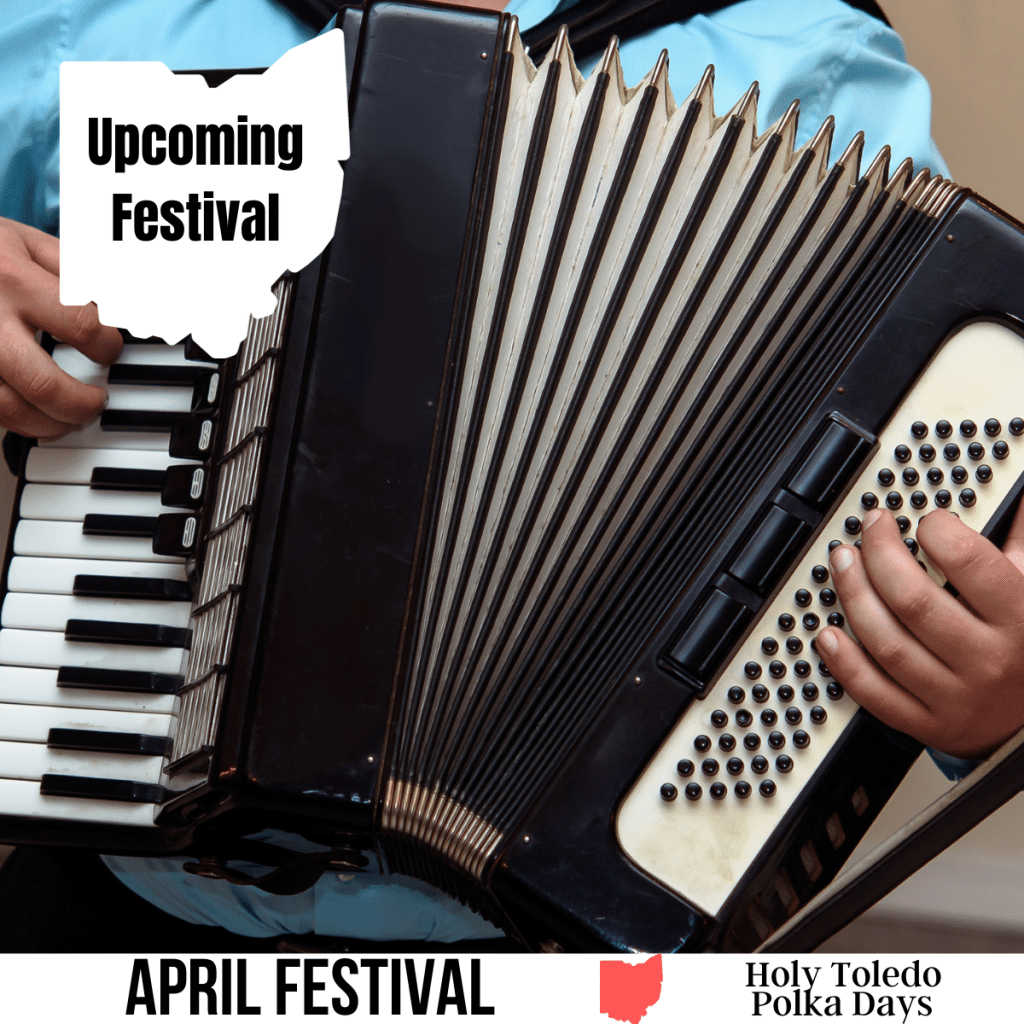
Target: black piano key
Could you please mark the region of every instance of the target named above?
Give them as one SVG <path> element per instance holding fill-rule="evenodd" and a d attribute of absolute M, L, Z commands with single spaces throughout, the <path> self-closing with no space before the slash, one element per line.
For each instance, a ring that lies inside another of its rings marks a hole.
<path fill-rule="evenodd" d="M 161 491 L 161 503 L 167 507 L 197 508 L 202 502 L 206 478 L 206 471 L 203 467 L 189 466 L 173 466 L 166 471 Z"/>
<path fill-rule="evenodd" d="M 153 365 L 128 363 L 109 366 L 108 383 L 115 384 L 135 385 L 194 386 L 198 380 L 209 375 L 210 371 L 206 367 L 190 365 Z"/>
<path fill-rule="evenodd" d="M 194 552 L 198 538 L 198 516 L 182 513 L 168 513 L 159 516 L 153 538 L 153 553 L 160 555 L 186 557 Z"/>
<path fill-rule="evenodd" d="M 145 344 L 149 345 L 158 343 L 165 344 L 164 340 L 156 336 L 138 337 L 133 335 L 122 327 L 119 329 L 124 345 L 139 344 Z"/>
<path fill-rule="evenodd" d="M 83 534 L 98 536 L 151 537 L 157 528 L 158 517 L 153 517 L 107 514 L 86 514 L 83 521 Z"/>
<path fill-rule="evenodd" d="M 217 370 L 206 370 L 203 375 L 196 380 L 193 389 L 191 409 L 195 411 L 212 408 L 215 404 L 219 395 L 220 375 Z"/>
<path fill-rule="evenodd" d="M 215 423 L 211 416 L 201 414 L 177 415 L 171 430 L 169 445 L 169 453 L 171 457 L 205 461 L 209 454 L 214 439 Z"/>
<path fill-rule="evenodd" d="M 52 728 L 48 731 L 47 748 L 145 756 L 168 756 L 172 750 L 173 742 L 170 737 L 96 730 L 59 728 Z"/>
<path fill-rule="evenodd" d="M 166 471 L 100 467 L 95 467 L 91 473 L 90 488 L 101 490 L 124 490 L 154 492 L 159 492 L 164 485 Z"/>
<path fill-rule="evenodd" d="M 154 623 L 136 623 L 99 620 L 69 619 L 66 624 L 64 635 L 66 640 L 78 642 L 97 642 L 141 646 L 190 648 L 192 631 L 186 628 L 175 627 Z"/>
<path fill-rule="evenodd" d="M 57 687 L 75 689 L 105 690 L 146 694 L 176 694 L 184 682 L 184 676 L 138 671 L 105 669 L 76 666 L 62 666 L 57 673 Z"/>
<path fill-rule="evenodd" d="M 192 601 L 192 587 L 185 581 L 157 578 L 104 576 L 80 574 L 75 576 L 72 589 L 73 596 L 82 597 L 122 598 L 129 599 L 187 601 Z"/>
<path fill-rule="evenodd" d="M 181 413 L 158 410 L 141 410 L 107 409 L 101 414 L 100 425 L 102 430 L 147 432 L 172 430 L 175 421 L 181 417 Z"/>
<path fill-rule="evenodd" d="M 45 796 L 55 796 L 115 800 L 128 802 L 161 804 L 167 799 L 167 792 L 164 786 L 141 783 L 132 781 L 52 774 L 44 774 L 41 779 L 40 793 Z"/>

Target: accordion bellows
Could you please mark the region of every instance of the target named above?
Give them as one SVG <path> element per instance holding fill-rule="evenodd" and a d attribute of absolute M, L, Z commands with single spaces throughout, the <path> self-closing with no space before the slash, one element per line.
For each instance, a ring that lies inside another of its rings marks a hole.
<path fill-rule="evenodd" d="M 484 234 L 464 317 L 464 339 L 447 385 L 454 396 L 431 489 L 433 531 L 421 548 L 421 578 L 392 737 L 382 822 L 386 830 L 419 839 L 476 876 L 564 760 L 627 666 L 623 657 L 664 611 L 656 598 L 703 559 L 744 458 L 765 459 L 765 435 L 784 408 L 814 393 L 815 359 L 806 330 L 841 279 L 838 271 L 857 262 L 896 210 L 917 209 L 937 218 L 961 190 L 903 162 L 890 178 L 886 148 L 860 177 L 861 134 L 830 168 L 831 120 L 796 151 L 797 103 L 763 135 L 756 135 L 756 85 L 724 116 L 714 115 L 711 67 L 688 99 L 677 107 L 667 82 L 667 56 L 632 90 L 624 86 L 614 40 L 586 82 L 575 68 L 563 34 L 537 69 L 510 31 L 511 70 Z M 668 565 L 663 548 L 668 532 L 678 533 Z"/>

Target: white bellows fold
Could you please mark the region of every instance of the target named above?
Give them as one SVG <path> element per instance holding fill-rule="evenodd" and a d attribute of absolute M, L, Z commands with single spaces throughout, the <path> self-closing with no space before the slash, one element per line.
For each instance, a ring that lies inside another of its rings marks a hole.
<path fill-rule="evenodd" d="M 687 452 L 712 448 L 717 427 L 738 400 L 731 389 L 737 374 L 752 379 L 767 366 L 803 308 L 798 297 L 816 294 L 834 262 L 856 237 L 862 252 L 897 203 L 937 215 L 956 188 L 904 162 L 888 177 L 889 149 L 883 149 L 860 179 L 861 134 L 830 168 L 831 119 L 802 147 L 796 150 L 797 103 L 761 136 L 756 133 L 756 83 L 724 117 L 714 115 L 711 68 L 678 107 L 669 88 L 667 55 L 631 90 L 625 86 L 614 39 L 594 73 L 583 81 L 562 34 L 537 69 L 512 31 L 509 97 L 476 296 L 453 405 L 450 447 L 440 473 L 435 533 L 423 551 L 425 582 L 408 660 L 408 680 L 392 757 L 392 778 L 407 784 L 387 787 L 384 827 L 432 842 L 463 797 L 485 819 L 494 792 L 524 778 L 527 744 L 558 739 L 557 702 L 578 705 L 569 713 L 586 718 L 587 688 L 537 671 L 539 653 L 567 622 L 567 609 L 635 534 Z M 479 862 L 469 851 L 458 862 Z"/>

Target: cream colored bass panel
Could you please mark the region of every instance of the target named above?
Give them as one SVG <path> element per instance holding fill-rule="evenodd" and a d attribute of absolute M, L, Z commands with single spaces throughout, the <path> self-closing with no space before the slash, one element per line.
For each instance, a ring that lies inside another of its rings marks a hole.
<path fill-rule="evenodd" d="M 875 503 L 901 517 L 905 541 L 935 580 L 945 582 L 917 548 L 914 536 L 919 519 L 937 507 L 947 507 L 975 530 L 985 527 L 1024 469 L 1024 394 L 1024 339 L 1005 326 L 989 322 L 967 325 L 946 342 L 883 432 L 878 450 L 725 669 L 701 700 L 692 703 L 621 805 L 616 825 L 622 850 L 644 871 L 711 915 L 717 914 L 849 723 L 858 707 L 825 672 L 810 644 L 830 615 L 850 633 L 828 576 L 829 542 L 855 543 L 862 515 Z M 867 813 L 866 795 L 854 796 L 854 813 Z"/>

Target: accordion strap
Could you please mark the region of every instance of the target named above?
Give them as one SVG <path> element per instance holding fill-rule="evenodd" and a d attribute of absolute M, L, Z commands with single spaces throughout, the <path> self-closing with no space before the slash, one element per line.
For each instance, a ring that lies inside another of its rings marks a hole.
<path fill-rule="evenodd" d="M 787 953 L 812 951 L 1010 800 L 1024 787 L 1024 733 L 1022 729 L 970 775 L 934 802 L 886 841 L 835 880 L 766 942 L 757 952 Z"/>
<path fill-rule="evenodd" d="M 698 15 L 706 15 L 730 6 L 739 0 L 581 0 L 576 5 L 555 13 L 522 35 L 536 59 L 549 48 L 562 24 L 568 25 L 570 42 L 577 60 L 599 53 L 613 34 L 624 40 L 670 23 L 681 22 Z M 302 20 L 319 30 L 347 4 L 340 0 L 277 0 L 280 4 Z M 848 5 L 889 24 L 882 10 L 874 0 L 844 0 Z"/>

